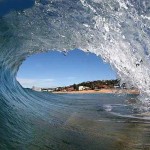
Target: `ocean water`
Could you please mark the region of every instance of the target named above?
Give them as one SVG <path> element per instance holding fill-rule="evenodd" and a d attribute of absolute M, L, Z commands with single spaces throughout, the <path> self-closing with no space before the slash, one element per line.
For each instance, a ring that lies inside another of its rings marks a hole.
<path fill-rule="evenodd" d="M 136 103 L 137 95 L 128 95 L 106 94 L 54 94 L 44 93 L 45 100 L 39 101 L 35 104 L 31 102 L 30 106 L 26 106 L 18 101 L 18 106 L 10 106 L 10 105 L 6 107 L 6 103 L 2 103 L 2 99 L 1 98 L 0 123 L 0 149 L 5 150 L 51 150 L 100 150 L 98 149 L 107 150 L 125 150 L 150 149 L 149 140 L 150 142 L 150 118 L 146 118 L 145 119 L 146 115 L 138 115 L 138 110 L 134 111 Z M 33 107 L 35 110 L 35 112 L 30 112 L 30 108 L 27 107 Z M 36 93 L 40 96 L 42 93 Z M 45 98 L 49 97 L 49 99 Z"/>
<path fill-rule="evenodd" d="M 150 101 L 150 24 L 150 0 L 54 0 L 26 0 L 18 1 L 0 0 L 0 149 L 5 150 L 16 150 L 61 149 L 59 150 L 68 149 L 87 149 L 107 149 L 105 150 L 114 149 L 135 149 L 149 149 L 150 133 L 149 134 L 150 125 L 149 121 Z M 17 71 L 24 60 L 31 55 L 52 50 L 58 50 L 66 54 L 70 50 L 78 48 L 86 52 L 90 52 L 102 57 L 104 61 L 109 62 L 116 71 L 119 78 L 121 78 L 121 82 L 126 82 L 128 87 L 134 86 L 140 90 L 140 96 L 128 95 L 57 95 L 44 93 L 40 93 L 24 88 L 17 82 L 16 77 Z"/>

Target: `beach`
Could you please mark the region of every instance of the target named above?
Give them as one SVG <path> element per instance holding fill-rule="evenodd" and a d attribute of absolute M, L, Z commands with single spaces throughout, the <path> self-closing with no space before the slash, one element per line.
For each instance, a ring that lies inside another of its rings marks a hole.
<path fill-rule="evenodd" d="M 100 94 L 107 93 L 114 94 L 112 93 L 117 94 L 140 94 L 140 92 L 136 89 L 102 89 L 98 90 L 89 90 L 75 91 L 55 91 L 52 93 L 61 94 L 95 94 L 102 93 Z"/>

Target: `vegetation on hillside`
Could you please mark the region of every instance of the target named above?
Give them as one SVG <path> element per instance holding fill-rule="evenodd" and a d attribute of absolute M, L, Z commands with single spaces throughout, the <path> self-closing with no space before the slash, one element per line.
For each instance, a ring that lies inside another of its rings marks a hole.
<path fill-rule="evenodd" d="M 98 81 L 93 81 L 83 82 L 78 84 L 74 84 L 73 87 L 76 87 L 73 89 L 78 89 L 79 86 L 85 86 L 90 88 L 93 89 L 98 88 L 96 89 L 107 88 L 112 88 L 116 85 L 119 85 L 119 80 L 96 80 Z"/>
<path fill-rule="evenodd" d="M 78 84 L 74 84 L 69 86 L 64 87 L 60 87 L 56 90 L 60 91 L 64 90 L 68 91 L 73 90 L 79 90 L 79 86 L 82 86 L 90 88 L 92 90 L 96 89 L 109 88 L 114 88 L 115 85 L 119 85 L 120 81 L 118 80 L 98 80 L 96 81 L 91 81 L 83 82 Z"/>

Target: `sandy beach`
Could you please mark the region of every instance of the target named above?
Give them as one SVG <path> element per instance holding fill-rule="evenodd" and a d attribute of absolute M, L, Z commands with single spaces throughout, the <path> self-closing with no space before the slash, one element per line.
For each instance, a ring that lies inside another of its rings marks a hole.
<path fill-rule="evenodd" d="M 137 90 L 133 89 L 102 89 L 100 90 L 90 90 L 76 91 L 62 91 L 54 92 L 52 93 L 61 94 L 90 94 L 103 93 L 101 94 L 105 93 L 109 93 L 112 94 L 110 93 L 123 94 L 137 94 L 141 93 Z"/>

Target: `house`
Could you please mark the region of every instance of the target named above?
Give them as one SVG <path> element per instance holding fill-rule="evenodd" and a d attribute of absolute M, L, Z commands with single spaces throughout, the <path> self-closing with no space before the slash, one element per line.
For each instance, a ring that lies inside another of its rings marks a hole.
<path fill-rule="evenodd" d="M 80 91 L 85 90 L 89 90 L 91 88 L 84 86 L 79 86 L 78 89 Z"/>
<path fill-rule="evenodd" d="M 121 85 L 114 85 L 114 89 L 115 87 L 116 89 L 121 87 L 119 86 Z"/>
<path fill-rule="evenodd" d="M 52 88 L 42 88 L 41 91 L 46 92 L 52 92 L 56 89 Z"/>
<path fill-rule="evenodd" d="M 33 86 L 32 89 L 32 90 L 37 91 L 42 91 L 42 89 L 38 87 Z"/>
<path fill-rule="evenodd" d="M 68 87 L 67 86 L 66 91 L 74 91 L 75 90 L 74 87 Z"/>

